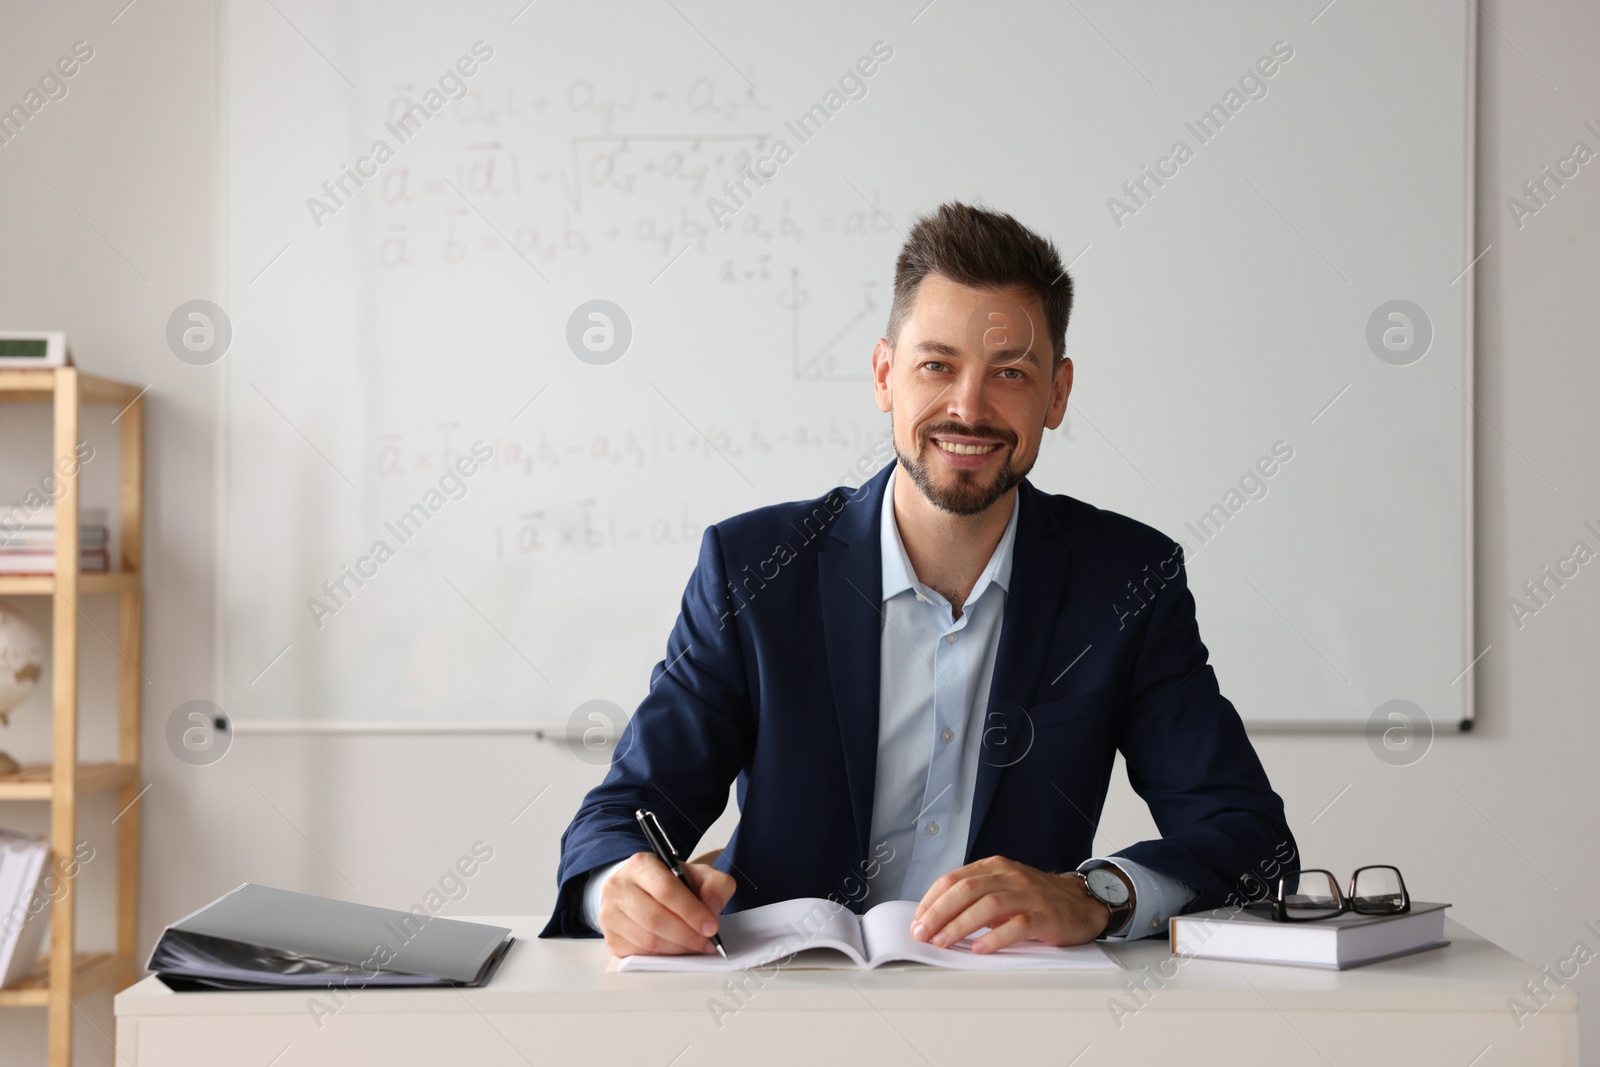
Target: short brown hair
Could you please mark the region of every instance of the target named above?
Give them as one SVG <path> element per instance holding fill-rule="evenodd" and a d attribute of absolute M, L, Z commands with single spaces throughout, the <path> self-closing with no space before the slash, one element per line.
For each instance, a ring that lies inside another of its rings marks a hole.
<path fill-rule="evenodd" d="M 1022 286 L 1036 294 L 1044 307 L 1047 334 L 1053 346 L 1055 365 L 1064 359 L 1065 334 L 1072 307 L 1073 284 L 1053 243 L 1019 223 L 1013 216 L 952 201 L 917 219 L 896 260 L 893 297 L 886 337 L 893 349 L 900 330 L 913 307 L 919 286 L 926 275 L 934 272 L 962 285 L 983 289 Z"/>

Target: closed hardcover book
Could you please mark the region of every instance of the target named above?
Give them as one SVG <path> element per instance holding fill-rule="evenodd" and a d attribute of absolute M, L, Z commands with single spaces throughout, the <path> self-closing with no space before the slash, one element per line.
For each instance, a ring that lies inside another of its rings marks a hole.
<path fill-rule="evenodd" d="M 53 527 L 30 527 L 12 531 L 0 528 L 0 550 L 9 551 L 54 551 L 56 532 Z M 109 528 L 103 525 L 84 525 L 80 527 L 79 540 L 80 549 L 103 548 L 109 543 Z"/>
<path fill-rule="evenodd" d="M 1210 912 L 1174 917 L 1169 924 L 1171 950 L 1177 956 L 1341 970 L 1445 945 L 1444 926 L 1446 903 L 1413 902 L 1409 911 L 1395 915 L 1368 915 L 1351 913 L 1309 922 L 1279 922 L 1272 919 L 1269 908 L 1254 904 L 1236 912 Z"/>
<path fill-rule="evenodd" d="M 47 575 L 56 573 L 55 554 L 52 550 L 28 551 L 18 551 L 0 550 L 0 574 L 27 575 Z M 110 571 L 110 557 L 107 549 L 103 547 L 80 551 L 80 573 L 106 573 Z"/>
<path fill-rule="evenodd" d="M 34 507 L 24 502 L 8 504 L 0 503 L 0 536 L 11 530 L 35 528 L 54 529 L 56 516 L 56 507 L 53 503 Z M 79 508 L 79 521 L 81 525 L 105 525 L 108 521 L 108 510 L 103 507 L 85 506 Z"/>
<path fill-rule="evenodd" d="M 0 988 L 19 985 L 33 975 L 42 947 L 50 909 L 38 895 L 50 853 L 49 842 L 43 838 L 0 829 Z"/>

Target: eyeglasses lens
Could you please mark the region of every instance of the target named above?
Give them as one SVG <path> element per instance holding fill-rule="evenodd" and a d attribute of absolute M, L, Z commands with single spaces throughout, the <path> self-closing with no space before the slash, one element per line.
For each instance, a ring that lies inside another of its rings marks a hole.
<path fill-rule="evenodd" d="M 1285 913 L 1291 919 L 1301 920 L 1336 915 L 1341 911 L 1341 900 L 1337 885 L 1330 873 L 1319 871 L 1307 871 L 1286 878 L 1282 900 Z"/>
<path fill-rule="evenodd" d="M 1395 867 L 1378 866 L 1364 868 L 1356 874 L 1353 882 L 1351 904 L 1354 911 L 1369 914 L 1383 914 L 1399 912 L 1405 907 L 1405 892 L 1399 871 Z"/>

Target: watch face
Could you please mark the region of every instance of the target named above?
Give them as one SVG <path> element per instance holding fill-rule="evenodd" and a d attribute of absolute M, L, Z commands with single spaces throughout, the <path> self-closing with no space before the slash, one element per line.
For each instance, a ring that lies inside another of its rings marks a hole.
<path fill-rule="evenodd" d="M 1129 898 L 1128 888 L 1118 875 L 1106 868 L 1096 868 L 1085 873 L 1087 887 L 1094 896 L 1111 906 L 1116 907 L 1126 903 Z"/>

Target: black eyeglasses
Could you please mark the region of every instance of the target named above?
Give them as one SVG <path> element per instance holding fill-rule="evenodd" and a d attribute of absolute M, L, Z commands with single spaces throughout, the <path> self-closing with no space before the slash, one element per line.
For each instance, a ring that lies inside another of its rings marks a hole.
<path fill-rule="evenodd" d="M 1409 912 L 1411 902 L 1399 869 L 1388 864 L 1360 867 L 1350 876 L 1347 892 L 1342 893 L 1333 873 L 1322 868 L 1284 874 L 1279 880 L 1277 894 L 1273 893 L 1267 882 L 1247 871 L 1239 880 L 1246 893 L 1264 903 L 1270 903 L 1272 920 L 1283 922 L 1304 922 L 1331 918 L 1349 912 L 1367 915 L 1391 915 Z"/>

